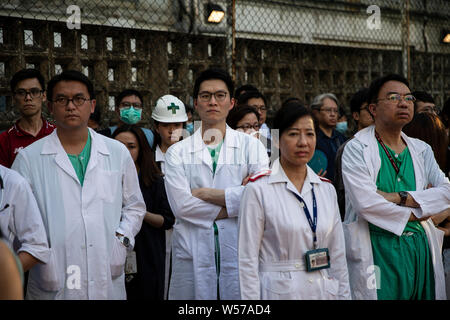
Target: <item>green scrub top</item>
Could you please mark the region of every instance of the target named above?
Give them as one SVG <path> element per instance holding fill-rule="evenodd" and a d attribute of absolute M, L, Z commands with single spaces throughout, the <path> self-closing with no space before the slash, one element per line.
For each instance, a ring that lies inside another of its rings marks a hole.
<path fill-rule="evenodd" d="M 91 139 L 90 134 L 88 134 L 88 138 L 85 146 L 82 151 L 79 155 L 76 155 L 68 154 L 68 156 L 76 173 L 80 183 L 82 187 L 83 186 L 84 178 L 87 166 L 90 158 L 91 146 Z"/>
<path fill-rule="evenodd" d="M 221 149 L 222 143 L 223 145 L 223 139 L 216 147 L 212 148 L 208 147 L 209 152 L 211 156 L 213 164 L 213 174 L 215 174 L 216 169 L 220 151 Z"/>
<path fill-rule="evenodd" d="M 430 300 L 435 298 L 433 266 L 431 255 L 425 231 L 419 221 L 407 222 L 403 233 L 400 237 L 390 232 L 369 223 L 369 227 L 374 261 L 375 266 L 379 267 L 381 278 L 376 280 L 378 285 L 377 294 L 379 300 L 417 300 L 421 299 Z M 399 155 L 387 146 L 386 148 L 400 170 L 397 174 L 380 143 L 378 143 L 381 164 L 376 183 L 378 189 L 385 192 L 416 191 L 416 184 L 412 159 L 407 146 Z"/>

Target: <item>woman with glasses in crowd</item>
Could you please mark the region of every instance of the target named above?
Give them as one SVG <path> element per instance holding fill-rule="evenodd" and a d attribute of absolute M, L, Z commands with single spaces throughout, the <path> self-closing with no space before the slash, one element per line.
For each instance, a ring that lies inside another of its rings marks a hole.
<path fill-rule="evenodd" d="M 255 136 L 257 138 L 259 138 L 259 115 L 258 111 L 254 108 L 246 105 L 240 105 L 230 110 L 226 120 L 227 123 L 231 128 L 241 132 Z"/>
<path fill-rule="evenodd" d="M 350 291 L 345 253 L 344 237 L 335 189 L 331 183 L 315 174 L 307 165 L 314 153 L 316 142 L 315 127 L 311 111 L 299 103 L 293 103 L 280 108 L 274 119 L 274 129 L 279 129 L 279 141 L 273 141 L 279 146 L 280 158 L 275 161 L 272 167 L 272 172 L 262 177 L 251 177 L 242 197 L 239 215 L 239 230 L 238 247 L 240 286 L 242 299 L 350 299 Z"/>

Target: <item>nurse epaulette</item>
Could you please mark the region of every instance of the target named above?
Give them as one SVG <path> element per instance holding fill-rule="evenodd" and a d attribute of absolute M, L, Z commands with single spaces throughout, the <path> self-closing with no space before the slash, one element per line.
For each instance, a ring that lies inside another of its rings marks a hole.
<path fill-rule="evenodd" d="M 256 173 L 249 178 L 249 181 L 253 182 L 264 176 L 269 175 L 271 174 L 271 170 L 267 169 L 265 170 L 263 170 Z"/>
<path fill-rule="evenodd" d="M 332 183 L 332 181 L 328 179 L 323 177 L 319 177 L 320 179 L 321 180 L 325 182 Z"/>

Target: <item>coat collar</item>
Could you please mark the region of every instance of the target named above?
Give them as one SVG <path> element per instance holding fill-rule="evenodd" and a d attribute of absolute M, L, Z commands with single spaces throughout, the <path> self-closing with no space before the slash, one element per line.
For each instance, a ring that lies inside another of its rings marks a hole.
<path fill-rule="evenodd" d="M 274 161 L 271 169 L 271 173 L 268 179 L 269 184 L 277 183 L 281 183 L 286 182 L 286 188 L 291 191 L 295 193 L 300 195 L 304 195 L 312 189 L 311 184 L 315 184 L 324 183 L 324 182 L 320 180 L 319 176 L 307 165 L 307 175 L 305 180 L 303 186 L 301 194 L 298 193 L 298 191 L 293 184 L 289 179 L 283 169 L 280 163 L 280 157 Z"/>
<path fill-rule="evenodd" d="M 368 146 L 372 144 L 377 144 L 377 141 L 375 137 L 375 125 L 372 125 L 368 127 L 361 130 L 355 134 L 355 138 L 365 145 L 366 146 Z M 403 132 L 401 132 L 401 135 L 406 142 L 406 145 L 407 143 L 409 149 L 417 153 L 421 153 L 425 150 L 426 146 L 424 143 L 419 143 L 417 139 L 414 139 L 409 137 Z"/>
<path fill-rule="evenodd" d="M 200 126 L 200 128 L 195 131 L 193 137 L 193 138 L 189 144 L 189 151 L 190 153 L 197 152 L 204 150 L 208 146 L 203 142 L 202 131 L 202 126 Z M 224 141 L 222 147 L 229 148 L 237 148 L 239 147 L 237 139 L 237 132 L 229 127 L 230 126 L 226 125 L 226 131 Z"/>

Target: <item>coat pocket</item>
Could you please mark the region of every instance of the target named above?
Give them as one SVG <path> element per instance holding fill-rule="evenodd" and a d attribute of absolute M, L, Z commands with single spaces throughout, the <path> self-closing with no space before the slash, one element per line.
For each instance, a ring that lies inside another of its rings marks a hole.
<path fill-rule="evenodd" d="M 52 292 L 59 291 L 63 286 L 60 279 L 57 266 L 57 260 L 55 252 L 53 248 L 50 248 L 49 253 L 49 257 L 48 262 L 44 264 L 42 263 L 37 263 L 33 268 L 34 273 L 37 275 L 36 281 L 39 288 L 44 291 Z"/>
<path fill-rule="evenodd" d="M 324 287 L 326 294 L 326 299 L 334 300 L 338 299 L 339 283 L 339 281 L 338 280 L 334 278 L 324 277 L 323 282 L 324 280 Z"/>
<path fill-rule="evenodd" d="M 285 299 L 293 293 L 296 289 L 296 282 L 291 276 L 290 272 L 265 272 L 261 274 L 261 298 L 265 300 L 274 300 Z"/>
<path fill-rule="evenodd" d="M 125 246 L 115 237 L 114 238 L 112 248 L 110 261 L 110 265 L 111 275 L 113 279 L 118 277 L 124 273 L 125 261 L 126 263 L 127 250 Z"/>

